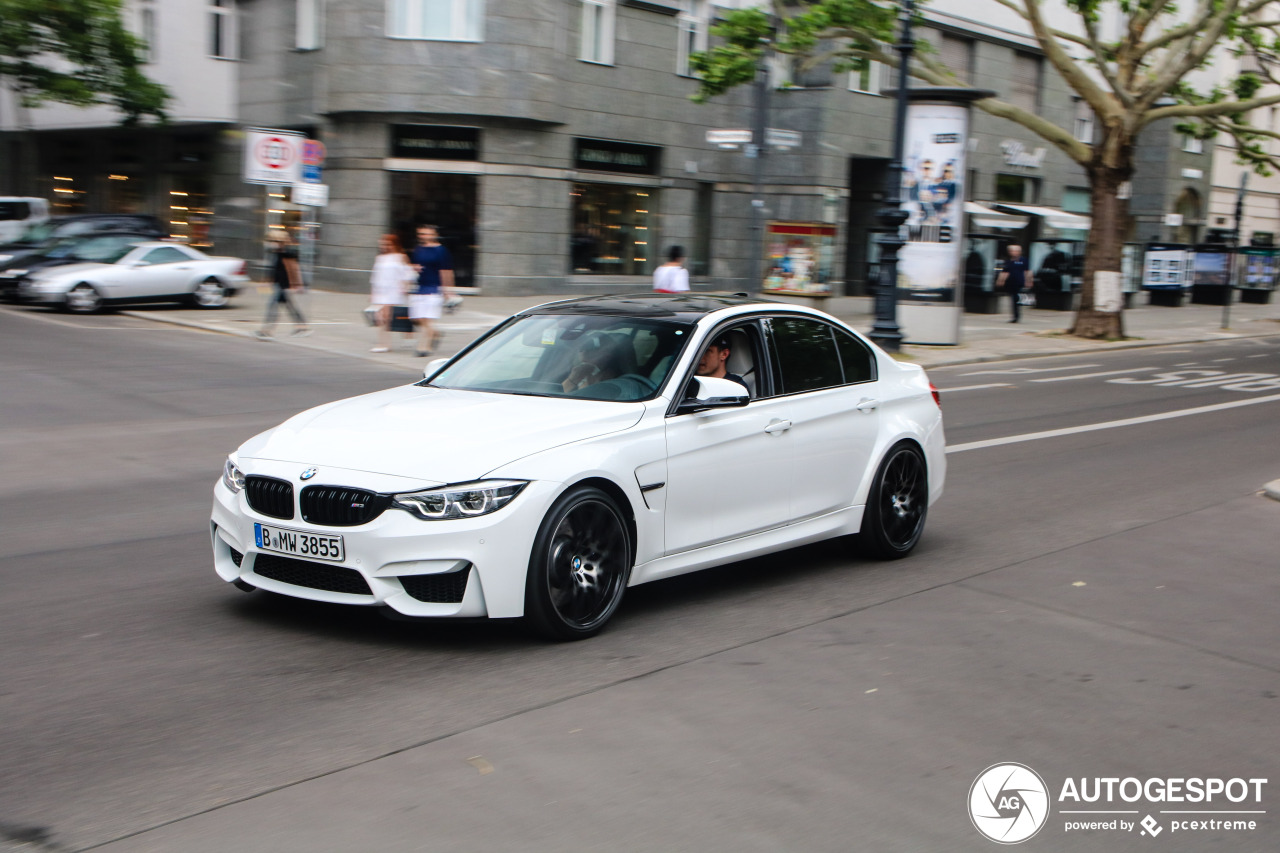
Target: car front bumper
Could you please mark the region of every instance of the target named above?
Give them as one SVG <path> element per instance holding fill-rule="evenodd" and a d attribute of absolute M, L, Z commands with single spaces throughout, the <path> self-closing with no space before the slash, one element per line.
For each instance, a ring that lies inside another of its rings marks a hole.
<path fill-rule="evenodd" d="M 303 485 L 294 478 L 302 465 L 254 460 L 247 473 L 287 480 L 295 484 L 294 519 L 281 519 L 263 515 L 250 507 L 245 492 L 233 493 L 220 480 L 215 487 L 211 523 L 214 568 L 220 578 L 294 597 L 340 604 L 387 607 L 407 617 L 517 617 L 523 615 L 525 582 L 532 545 L 541 520 L 559 491 L 555 483 L 532 481 L 510 505 L 483 517 L 442 521 L 425 521 L 408 512 L 390 506 L 369 523 L 352 527 L 328 527 L 306 523 L 297 511 L 297 495 Z M 296 531 L 343 537 L 345 559 L 341 562 L 311 560 L 266 551 L 258 547 L 254 523 Z M 362 472 L 329 470 L 330 482 L 384 493 L 431 487 L 420 484 L 406 487 L 404 478 L 387 478 Z"/>

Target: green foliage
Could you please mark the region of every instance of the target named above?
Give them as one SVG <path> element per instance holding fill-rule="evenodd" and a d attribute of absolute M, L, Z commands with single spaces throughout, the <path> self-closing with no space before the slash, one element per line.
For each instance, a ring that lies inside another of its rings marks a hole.
<path fill-rule="evenodd" d="M 147 115 L 163 120 L 169 95 L 165 87 L 150 80 L 141 70 L 141 42 L 125 28 L 121 16 L 121 0 L 0 0 L 0 78 L 17 92 L 26 106 L 36 106 L 49 100 L 79 106 L 110 104 L 120 111 L 126 123 L 133 123 Z"/>

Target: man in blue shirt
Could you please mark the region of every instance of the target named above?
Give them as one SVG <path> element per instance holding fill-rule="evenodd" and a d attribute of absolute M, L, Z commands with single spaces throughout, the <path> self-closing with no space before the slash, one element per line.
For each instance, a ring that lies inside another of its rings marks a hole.
<path fill-rule="evenodd" d="M 1011 244 L 1008 248 L 1008 257 L 1003 263 L 996 284 L 997 291 L 1002 287 L 1010 294 L 1012 305 L 1012 318 L 1010 322 L 1020 322 L 1020 295 L 1025 286 L 1027 269 L 1027 262 L 1022 256 L 1022 247 L 1017 244 Z"/>
<path fill-rule="evenodd" d="M 447 248 L 439 242 L 438 229 L 432 225 L 422 225 L 416 230 L 419 244 L 410 255 L 410 260 L 418 274 L 417 284 L 409 296 L 409 317 L 418 326 L 421 336 L 416 356 L 429 356 L 442 335 L 434 330 L 433 321 L 439 319 L 445 296 L 452 295 L 455 282 L 452 258 Z"/>

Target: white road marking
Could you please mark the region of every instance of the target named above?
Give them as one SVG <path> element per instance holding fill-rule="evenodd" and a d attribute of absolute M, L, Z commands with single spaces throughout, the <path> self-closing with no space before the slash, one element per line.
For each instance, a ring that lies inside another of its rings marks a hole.
<path fill-rule="evenodd" d="M 1032 382 L 1042 383 L 1049 382 L 1066 381 L 1078 379 L 1110 376 L 1143 372 L 1147 372 L 1158 369 L 1154 367 L 1144 367 L 1124 370 L 1106 371 L 1066 376 L 1050 377 L 1028 380 Z"/>
<path fill-rule="evenodd" d="M 1257 358 L 1265 358 L 1270 357 L 1271 354 L 1267 353 L 1262 353 L 1258 354 L 1254 354 L 1245 357 L 1250 359 Z"/>
<path fill-rule="evenodd" d="M 1229 402 L 1112 421 L 978 441 L 949 446 L 945 449 L 948 454 L 1089 432 L 1142 424 L 1253 405 L 1280 401 L 1280 394 L 1270 396 Z"/>
<path fill-rule="evenodd" d="M 988 384 L 983 384 L 950 388 L 938 388 L 939 393 L 950 393 L 954 392 L 993 388 L 1014 387 L 1012 383 L 992 383 Z"/>
<path fill-rule="evenodd" d="M 1057 367 L 1041 368 L 1020 367 L 1008 369 L 979 371 L 960 374 L 964 376 L 993 375 L 1017 375 L 1050 372 L 1098 367 L 1098 364 L 1077 364 Z"/>
<path fill-rule="evenodd" d="M 1212 360 L 1212 363 L 1222 363 L 1229 362 L 1235 360 L 1235 359 L 1231 357 L 1216 359 Z"/>

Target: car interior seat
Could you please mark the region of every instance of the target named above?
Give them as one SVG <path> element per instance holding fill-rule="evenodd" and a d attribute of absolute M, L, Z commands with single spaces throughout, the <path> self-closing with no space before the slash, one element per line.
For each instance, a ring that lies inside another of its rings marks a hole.
<path fill-rule="evenodd" d="M 742 377 L 752 399 L 757 397 L 756 383 L 755 362 L 754 354 L 750 339 L 746 332 L 740 329 L 728 331 L 725 336 L 728 340 L 730 348 L 730 354 L 725 365 L 728 372 Z"/>

